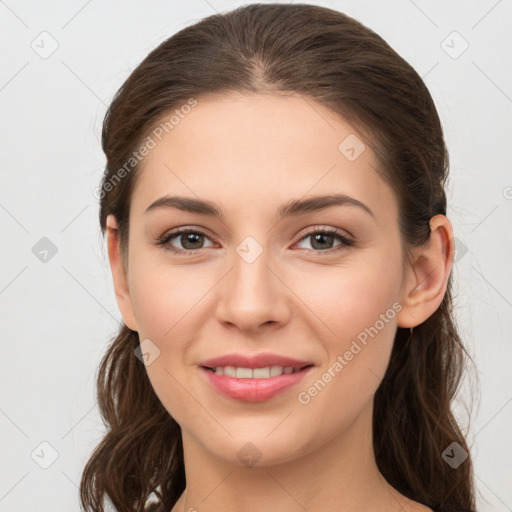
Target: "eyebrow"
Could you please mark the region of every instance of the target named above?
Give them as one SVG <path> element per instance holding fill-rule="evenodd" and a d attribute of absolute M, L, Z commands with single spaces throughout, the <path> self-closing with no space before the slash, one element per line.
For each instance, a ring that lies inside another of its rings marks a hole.
<path fill-rule="evenodd" d="M 280 220 L 286 217 L 297 216 L 335 206 L 355 206 L 360 208 L 375 218 L 373 211 L 367 205 L 356 199 L 343 194 L 331 194 L 333 195 L 317 196 L 302 200 L 292 200 L 280 206 L 277 212 L 278 219 Z M 222 209 L 216 204 L 210 201 L 180 196 L 163 196 L 152 203 L 145 211 L 145 213 L 160 208 L 175 208 L 184 211 L 197 214 L 220 218 L 224 218 L 225 216 Z"/>

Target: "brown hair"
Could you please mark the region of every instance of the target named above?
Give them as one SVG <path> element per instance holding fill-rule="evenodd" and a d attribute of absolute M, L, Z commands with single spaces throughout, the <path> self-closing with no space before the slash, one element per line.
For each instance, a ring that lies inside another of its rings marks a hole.
<path fill-rule="evenodd" d="M 430 235 L 429 219 L 437 214 L 446 214 L 445 186 L 448 174 L 448 157 L 440 122 L 432 97 L 419 75 L 379 35 L 345 14 L 323 7 L 305 4 L 250 4 L 226 13 L 213 15 L 178 32 L 150 52 L 119 89 L 105 115 L 101 144 L 107 160 L 100 193 L 100 225 L 104 236 L 107 215 L 113 214 L 118 222 L 121 252 L 126 263 L 130 202 L 139 166 L 132 156 L 155 127 L 179 107 L 208 96 L 232 92 L 282 94 L 291 92 L 324 105 L 348 121 L 378 156 L 382 176 L 396 193 L 400 213 L 399 226 L 406 256 L 408 248 L 426 243 Z M 440 307 L 410 334 L 409 329 L 397 328 L 390 364 L 374 398 L 373 439 L 376 462 L 381 473 L 392 486 L 407 497 L 439 511 L 475 510 L 473 467 L 469 449 L 450 407 L 470 358 L 458 334 L 452 308 L 452 275 Z M 140 342 L 138 333 L 123 325 L 102 359 L 97 379 L 98 406 L 108 430 L 85 466 L 80 484 L 81 504 L 86 510 L 103 511 L 102 501 L 108 496 L 119 512 L 143 510 L 148 497 L 153 491 L 161 502 L 153 510 L 169 511 L 186 487 L 180 427 L 161 404 L 152 387 L 143 364 L 133 355 Z M 467 459 L 455 469 L 442 458 L 443 451 L 455 442 L 468 453 Z"/>

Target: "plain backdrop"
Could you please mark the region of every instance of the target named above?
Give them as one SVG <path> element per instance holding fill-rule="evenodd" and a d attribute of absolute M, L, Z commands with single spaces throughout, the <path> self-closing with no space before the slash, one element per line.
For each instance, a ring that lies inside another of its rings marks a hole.
<path fill-rule="evenodd" d="M 99 184 L 105 161 L 100 145 L 101 125 L 108 103 L 132 70 L 154 47 L 177 31 L 209 15 L 233 9 L 245 2 L 216 0 L 166 1 L 75 0 L 46 2 L 5 0 L 0 1 L 0 36 L 1 176 L 0 199 L 1 252 L 0 275 L 1 382 L 0 395 L 0 512 L 78 511 L 78 484 L 83 466 L 104 432 L 95 399 L 95 377 L 99 362 L 121 319 L 114 296 L 105 245 L 99 232 L 98 203 L 92 192 Z M 457 258 L 453 269 L 456 283 L 456 313 L 465 345 L 475 361 L 481 388 L 478 395 L 466 378 L 456 405 L 457 416 L 467 434 L 475 464 L 479 512 L 512 511 L 511 425 L 512 415 L 512 309 L 512 177 L 509 153 L 512 141 L 512 0 L 450 1 L 397 0 L 393 1 L 325 1 L 317 3 L 349 14 L 377 32 L 412 65 L 424 79 L 436 103 L 444 128 L 451 161 L 451 176 L 448 189 L 449 214 L 457 241 Z"/>

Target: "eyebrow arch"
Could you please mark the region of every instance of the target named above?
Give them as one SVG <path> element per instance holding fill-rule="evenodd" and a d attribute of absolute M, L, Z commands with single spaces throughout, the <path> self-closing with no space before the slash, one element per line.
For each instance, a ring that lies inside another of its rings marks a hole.
<path fill-rule="evenodd" d="M 286 217 L 297 216 L 335 206 L 355 206 L 359 207 L 375 218 L 373 211 L 366 205 L 360 201 L 344 194 L 331 194 L 333 195 L 317 196 L 312 197 L 302 200 L 292 200 L 280 206 L 277 212 L 278 219 L 280 220 Z M 224 218 L 224 214 L 221 208 L 213 202 L 194 198 L 178 196 L 163 196 L 152 203 L 145 211 L 145 213 L 160 208 L 175 208 L 184 211 L 213 217 Z"/>

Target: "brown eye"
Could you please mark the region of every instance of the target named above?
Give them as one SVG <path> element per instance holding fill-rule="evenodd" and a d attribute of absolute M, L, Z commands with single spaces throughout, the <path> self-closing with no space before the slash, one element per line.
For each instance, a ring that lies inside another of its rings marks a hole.
<path fill-rule="evenodd" d="M 321 228 L 317 228 L 301 238 L 301 241 L 308 239 L 311 239 L 311 245 L 313 249 L 305 248 L 308 250 L 312 250 L 315 252 L 323 252 L 342 249 L 355 245 L 353 241 L 346 237 L 344 233 L 339 230 L 330 228 L 329 229 Z M 332 246 L 337 239 L 340 242 L 336 249 Z"/>
<path fill-rule="evenodd" d="M 162 246 L 167 250 L 169 250 L 179 254 L 192 254 L 203 248 L 203 246 L 205 239 L 210 239 L 202 232 L 197 230 L 185 229 L 180 229 L 167 234 L 162 237 L 157 244 Z M 178 242 L 184 248 L 176 247 L 170 241 L 176 238 Z"/>

